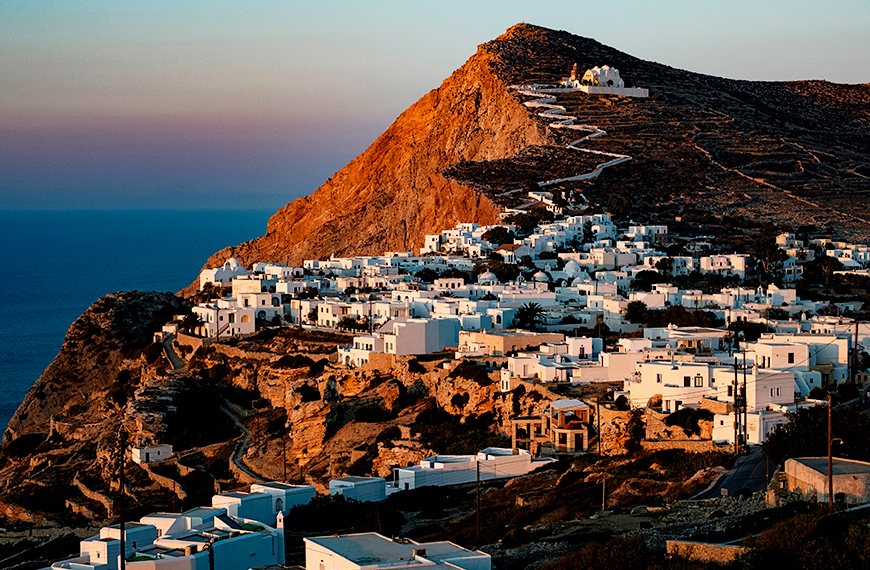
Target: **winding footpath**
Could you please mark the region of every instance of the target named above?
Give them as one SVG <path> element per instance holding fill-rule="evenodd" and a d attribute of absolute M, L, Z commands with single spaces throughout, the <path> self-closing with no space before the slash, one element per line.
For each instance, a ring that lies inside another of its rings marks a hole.
<path fill-rule="evenodd" d="M 239 439 L 235 446 L 231 459 L 234 465 L 241 471 L 253 479 L 261 482 L 266 480 L 251 469 L 245 464 L 243 458 L 246 453 L 250 440 L 250 432 L 238 416 L 223 403 L 219 403 L 220 410 L 241 430 L 243 435 Z M 173 368 L 173 372 L 179 372 L 183 373 L 186 369 L 186 364 L 177 354 L 172 344 L 176 335 L 171 335 L 163 341 L 164 353 L 171 364 Z"/>
<path fill-rule="evenodd" d="M 609 157 L 612 159 L 599 164 L 591 171 L 569 177 L 538 182 L 539 187 L 546 187 L 561 183 L 585 180 L 597 177 L 606 168 L 632 160 L 631 156 L 584 148 L 576 146 L 588 140 L 606 135 L 606 131 L 592 125 L 580 124 L 573 124 L 578 120 L 576 116 L 567 115 L 567 109 L 560 105 L 556 105 L 557 98 L 553 93 L 566 92 L 575 92 L 575 89 L 554 89 L 540 90 L 534 86 L 514 86 L 518 93 L 524 95 L 536 98 L 536 100 L 524 102 L 525 106 L 531 109 L 545 109 L 538 113 L 538 117 L 554 120 L 548 125 L 552 128 L 567 129 L 588 132 L 586 136 L 568 143 L 565 148 L 581 152 Z"/>

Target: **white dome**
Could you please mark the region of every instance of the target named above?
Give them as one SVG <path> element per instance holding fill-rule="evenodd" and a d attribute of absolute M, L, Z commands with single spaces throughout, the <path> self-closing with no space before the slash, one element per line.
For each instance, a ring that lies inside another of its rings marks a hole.
<path fill-rule="evenodd" d="M 240 261 L 233 257 L 230 257 L 224 264 L 224 268 L 227 269 L 239 269 L 241 266 Z"/>
<path fill-rule="evenodd" d="M 563 272 L 567 274 L 570 277 L 577 277 L 580 272 L 582 272 L 582 269 L 579 263 L 572 259 L 567 262 L 563 268 Z"/>
<path fill-rule="evenodd" d="M 489 271 L 485 271 L 478 276 L 478 283 L 493 282 L 497 282 L 499 281 L 496 275 Z"/>
<path fill-rule="evenodd" d="M 571 284 L 572 287 L 576 287 L 584 284 L 585 280 L 581 277 L 578 277 L 574 278 Z"/>
<path fill-rule="evenodd" d="M 545 282 L 549 280 L 547 274 L 541 271 L 537 271 L 533 276 L 533 280 L 536 281 Z"/>

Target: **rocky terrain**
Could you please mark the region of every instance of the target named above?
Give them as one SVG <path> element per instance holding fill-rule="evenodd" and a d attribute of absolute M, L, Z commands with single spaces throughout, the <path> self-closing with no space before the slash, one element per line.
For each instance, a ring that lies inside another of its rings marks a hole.
<path fill-rule="evenodd" d="M 559 97 L 559 102 L 581 123 L 601 127 L 608 135 L 588 141 L 588 148 L 629 155 L 634 160 L 611 169 L 596 179 L 564 186 L 605 211 L 611 193 L 630 198 L 632 218 L 667 221 L 688 213 L 727 213 L 780 224 L 827 226 L 851 239 L 869 239 L 865 214 L 870 190 L 870 85 L 837 85 L 822 81 L 782 82 L 736 81 L 685 71 L 630 56 L 588 38 L 521 23 L 485 45 L 446 81 L 406 110 L 373 145 L 309 196 L 293 201 L 270 218 L 266 236 L 217 252 L 205 264 L 213 268 L 232 255 L 246 264 L 263 260 L 292 263 L 331 255 L 370 254 L 421 247 L 424 234 L 437 232 L 460 222 L 494 223 L 501 208 L 521 205 L 515 194 L 553 176 L 589 171 L 590 155 L 563 149 L 577 135 L 549 127 L 511 86 L 521 84 L 558 82 L 576 62 L 581 69 L 606 64 L 617 67 L 627 84 L 650 88 L 650 99 L 590 96 L 579 92 Z"/>

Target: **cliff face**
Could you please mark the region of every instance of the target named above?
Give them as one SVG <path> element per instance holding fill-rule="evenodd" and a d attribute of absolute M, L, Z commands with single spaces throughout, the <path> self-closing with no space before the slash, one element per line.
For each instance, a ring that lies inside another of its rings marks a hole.
<path fill-rule="evenodd" d="M 501 66 L 487 44 L 441 85 L 411 106 L 364 152 L 309 196 L 295 200 L 276 213 L 269 221 L 266 235 L 238 246 L 224 249 L 212 256 L 205 266 L 217 266 L 230 256 L 236 256 L 244 264 L 262 260 L 297 264 L 306 258 L 324 258 L 330 255 L 379 254 L 388 250 L 406 250 L 421 247 L 424 234 L 437 232 L 462 221 L 495 222 L 500 209 L 490 199 L 466 185 L 445 178 L 440 172 L 463 160 L 485 161 L 512 156 L 529 145 L 547 142 L 546 126 L 535 119 L 518 100 L 509 94 L 506 81 L 492 70 Z"/>
<path fill-rule="evenodd" d="M 135 291 L 110 295 L 97 301 L 70 326 L 59 354 L 30 389 L 10 422 L 4 437 L 5 441 L 31 431 L 48 431 L 51 418 L 79 423 L 96 422 L 104 420 L 110 409 L 115 410 L 126 400 L 133 388 L 134 378 L 140 375 L 139 359 L 142 349 L 149 345 L 151 333 L 181 309 L 182 301 L 169 293 L 147 293 Z"/>

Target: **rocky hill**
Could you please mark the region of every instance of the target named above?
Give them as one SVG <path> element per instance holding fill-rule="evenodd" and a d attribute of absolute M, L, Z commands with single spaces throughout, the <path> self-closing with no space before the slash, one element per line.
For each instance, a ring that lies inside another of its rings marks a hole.
<path fill-rule="evenodd" d="M 232 255 L 247 264 L 259 259 L 290 263 L 332 255 L 371 254 L 421 247 L 423 236 L 463 222 L 492 223 L 517 192 L 553 175 L 590 171 L 588 153 L 566 153 L 564 145 L 576 136 L 554 127 L 523 104 L 526 100 L 511 85 L 556 82 L 576 63 L 580 69 L 606 64 L 617 67 L 627 84 L 650 88 L 650 99 L 590 96 L 580 93 L 560 97 L 559 103 L 581 122 L 602 128 L 608 135 L 588 141 L 587 148 L 628 155 L 633 159 L 594 179 L 564 186 L 607 210 L 610 193 L 622 194 L 634 206 L 626 215 L 667 220 L 686 212 L 728 213 L 785 224 L 825 226 L 854 238 L 869 238 L 865 214 L 870 184 L 870 85 L 837 85 L 822 81 L 784 82 L 736 81 L 685 71 L 633 57 L 590 39 L 522 23 L 485 45 L 441 85 L 406 110 L 373 145 L 309 196 L 292 201 L 269 220 L 267 235 L 214 254 L 205 266 L 216 266 Z"/>

